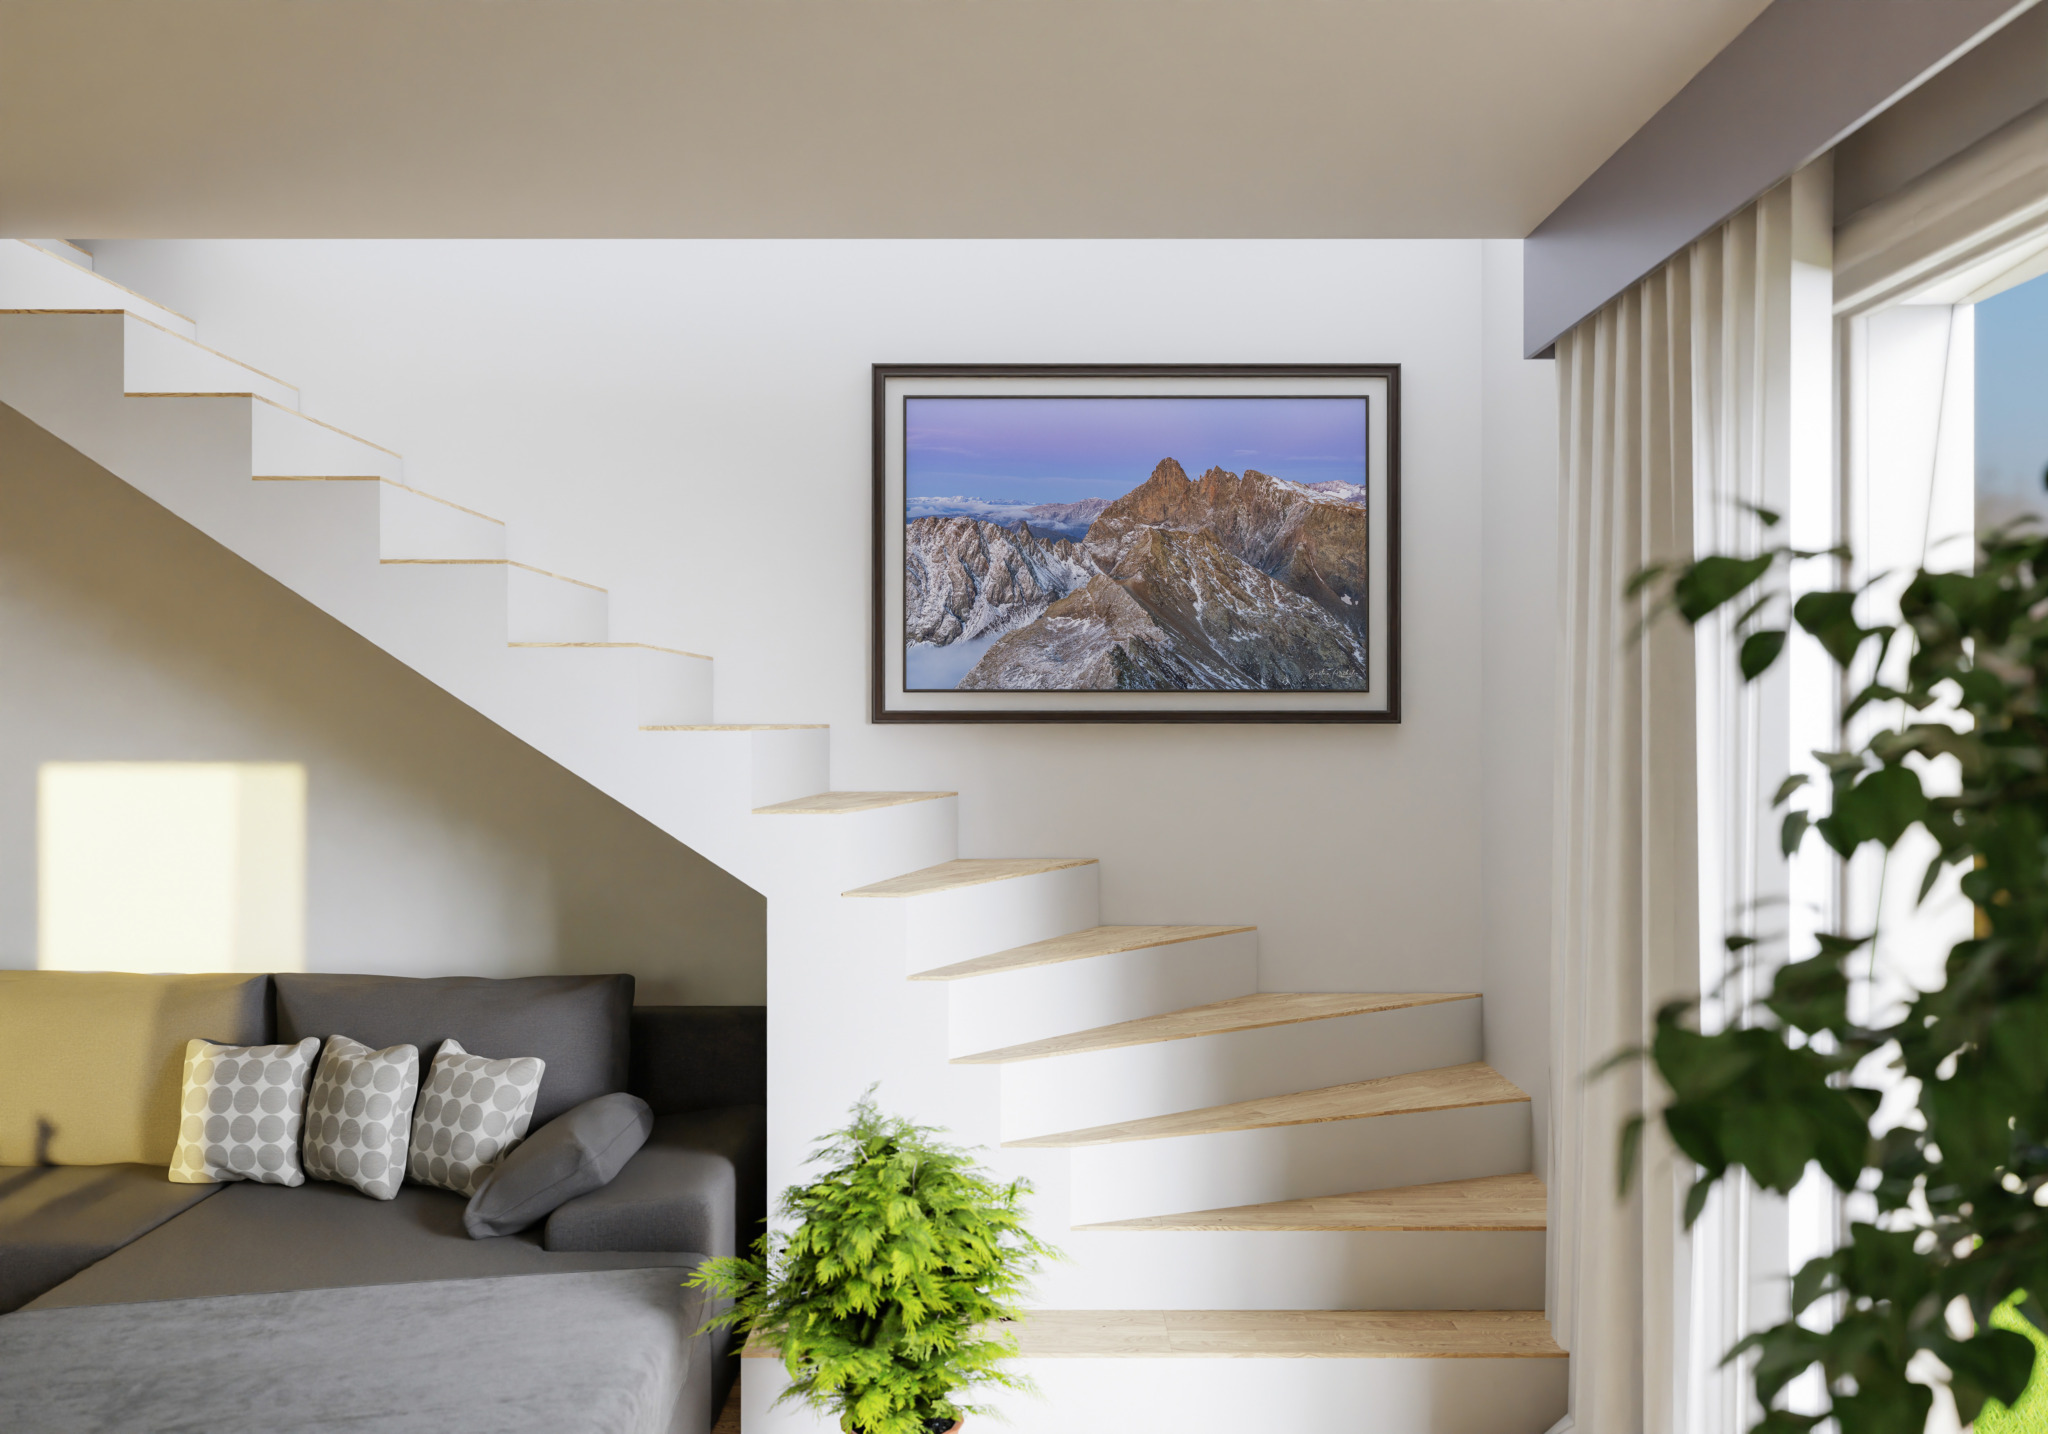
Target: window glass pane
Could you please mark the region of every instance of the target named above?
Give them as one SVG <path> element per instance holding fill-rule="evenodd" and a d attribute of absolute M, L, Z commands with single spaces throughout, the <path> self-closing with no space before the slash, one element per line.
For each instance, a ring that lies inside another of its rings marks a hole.
<path fill-rule="evenodd" d="M 1976 304 L 1976 480 L 1980 534 L 2025 514 L 2048 524 L 2048 277 L 2043 275 Z"/>

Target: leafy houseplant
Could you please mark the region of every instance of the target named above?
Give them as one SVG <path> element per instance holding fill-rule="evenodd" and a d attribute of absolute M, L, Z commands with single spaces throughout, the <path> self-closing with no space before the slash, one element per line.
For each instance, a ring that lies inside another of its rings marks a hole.
<path fill-rule="evenodd" d="M 1028 1183 L 999 1184 L 972 1165 L 967 1152 L 937 1142 L 938 1131 L 881 1114 L 871 1093 L 853 1108 L 851 1121 L 810 1157 L 831 1167 L 814 1181 L 785 1190 L 777 1209 L 796 1229 L 759 1240 L 754 1257 L 708 1260 L 686 1283 L 736 1303 L 705 1327 L 730 1326 L 778 1349 L 791 1383 L 782 1396 L 840 1416 L 841 1427 L 855 1434 L 943 1434 L 976 1410 L 955 1398 L 974 1384 L 1023 1389 L 1027 1384 L 1001 1367 L 1017 1346 L 1000 1325 L 1018 1314 L 1013 1303 L 1040 1260 L 1057 1254 L 1024 1229 L 1021 1205 Z"/>
<path fill-rule="evenodd" d="M 1690 1225 L 1714 1183 L 1738 1166 L 1764 1188 L 1786 1193 L 1815 1162 L 1840 1191 L 1863 1190 L 1875 1217 L 1850 1223 L 1846 1242 L 1795 1273 L 1792 1321 L 1750 1335 L 1730 1354 L 1755 1351 L 1754 1383 L 1769 1434 L 1808 1430 L 1826 1418 L 1773 1408 L 1788 1382 L 1817 1363 L 1841 1434 L 1922 1434 L 1933 1392 L 1907 1377 L 1907 1363 L 1924 1350 L 1945 1364 L 1960 1418 L 1970 1423 L 1991 1398 L 2010 1405 L 2030 1382 L 2035 1345 L 2010 1326 L 2013 1307 L 2037 1329 L 2047 1329 L 2048 1241 L 2048 538 L 2010 528 L 1985 541 L 1974 573 L 1916 572 L 1900 596 L 1899 621 L 1861 625 L 1858 591 L 1807 592 L 1789 603 L 1789 615 L 1847 676 L 1843 730 L 1858 713 L 1897 719 L 1851 750 L 1815 753 L 1825 772 L 1825 812 L 1795 775 L 1777 793 L 1787 855 L 1813 834 L 1844 859 L 1866 847 L 1891 853 L 1913 827 L 1931 835 L 1937 852 L 1919 880 L 1922 900 L 1951 867 L 1979 913 L 1976 932 L 1948 952 L 1944 985 L 1875 1014 L 1875 932 L 1834 931 L 1776 971 L 1761 1007 L 1713 1035 L 1699 1032 L 1685 1003 L 1658 1012 L 1649 1054 L 1672 1094 L 1661 1118 L 1676 1146 L 1702 1169 L 1686 1206 Z M 1739 600 L 1740 669 L 1752 681 L 1777 662 L 1787 642 L 1786 597 L 1771 577 L 1804 554 L 1779 545 L 1750 558 L 1718 556 L 1637 577 L 1637 589 L 1669 583 L 1668 603 L 1691 624 Z M 1879 1092 L 1856 1083 L 1886 1065 L 1907 1078 L 1914 1114 L 1874 1136 Z M 1825 1331 L 1804 1327 L 1795 1317 L 1824 1300 L 1833 1317 Z M 1626 1183 L 1640 1135 L 1640 1116 L 1622 1134 Z M 1730 938 L 1733 960 L 1755 959 L 1754 937 Z M 1930 781 L 1930 763 L 1946 758 L 1947 777 Z"/>

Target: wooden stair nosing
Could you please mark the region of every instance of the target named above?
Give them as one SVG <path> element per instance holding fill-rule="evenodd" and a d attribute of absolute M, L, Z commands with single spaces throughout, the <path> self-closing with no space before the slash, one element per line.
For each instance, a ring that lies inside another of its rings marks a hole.
<path fill-rule="evenodd" d="M 1547 1228 L 1547 1191 L 1533 1172 L 1383 1189 L 1073 1226 L 1074 1230 L 1140 1232 L 1351 1232 L 1392 1231 L 1445 1232 L 1539 1232 Z"/>
<path fill-rule="evenodd" d="M 843 892 L 843 896 L 853 898 L 904 898 L 932 894 L 1096 864 L 1097 858 L 984 858 L 955 860 Z"/>
<path fill-rule="evenodd" d="M 173 315 L 186 323 L 197 325 L 195 320 L 173 309 L 107 277 L 94 269 L 84 270 L 110 288 L 129 295 L 159 310 Z M 24 238 L 16 241 L 59 262 L 71 263 L 60 255 L 55 255 Z M 69 312 L 68 311 L 20 311 L 18 312 Z M 103 312 L 133 312 L 124 309 Z M 71 267 L 83 269 L 83 265 L 71 264 Z"/>
<path fill-rule="evenodd" d="M 752 809 L 754 815 L 846 815 L 914 804 L 958 796 L 956 791 L 834 791 Z"/>
<path fill-rule="evenodd" d="M 1005 1148 L 1064 1148 L 1242 1131 L 1527 1102 L 1531 1098 L 1483 1062 L 1469 1063 L 1080 1129 L 1001 1142 Z"/>
<path fill-rule="evenodd" d="M 478 558 L 474 557 L 416 558 L 379 558 L 380 564 L 387 565 L 451 566 L 499 566 L 519 569 L 539 576 L 602 593 L 608 594 L 608 590 L 598 585 L 547 570 L 519 561 L 500 557 Z"/>
<path fill-rule="evenodd" d="M 1255 931 L 1255 926 L 1104 926 L 1099 926 L 912 974 L 911 981 L 946 981 L 1096 957 Z"/>
<path fill-rule="evenodd" d="M 825 730 L 829 724 L 664 724 L 642 725 L 639 730 L 645 732 L 714 732 L 718 733 L 807 730 Z"/>
<path fill-rule="evenodd" d="M 1099 1358 L 1391 1358 L 1516 1359 L 1565 1357 L 1542 1310 L 1027 1310 L 1014 1327 L 1020 1357 L 1028 1359 Z M 773 1347 L 750 1340 L 742 1352 L 744 1358 L 777 1358 Z"/>
<path fill-rule="evenodd" d="M 251 474 L 251 482 L 284 483 L 367 482 L 383 484 L 500 527 L 507 527 L 505 521 L 419 488 L 379 474 Z M 503 559 L 424 559 L 404 560 L 394 559 L 382 561 L 451 562 L 491 562 L 510 561 Z M 558 645 L 554 644 L 521 644 L 510 645 Z"/>
<path fill-rule="evenodd" d="M 1478 993 L 1259 993 L 954 1058 L 950 1063 L 971 1065 L 1004 1064 L 1152 1044 L 1476 999 Z"/>
<path fill-rule="evenodd" d="M 648 643 L 621 641 L 571 641 L 555 642 L 533 641 L 508 641 L 508 648 L 530 649 L 639 649 L 707 661 L 714 660 L 708 655 Z"/>

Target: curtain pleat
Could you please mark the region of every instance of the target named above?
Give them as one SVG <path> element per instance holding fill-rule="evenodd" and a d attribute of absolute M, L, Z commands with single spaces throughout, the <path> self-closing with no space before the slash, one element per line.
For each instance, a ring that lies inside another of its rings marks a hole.
<path fill-rule="evenodd" d="M 1579 1434 L 1738 1434 L 1748 1405 L 1739 1371 L 1719 1369 L 1720 1357 L 1759 1312 L 1751 1295 L 1758 1202 L 1740 1187 L 1718 1196 L 1694 1237 L 1680 1229 L 1691 1170 L 1651 1123 L 1628 1198 L 1618 1197 L 1618 1132 L 1630 1114 L 1655 1110 L 1665 1092 L 1644 1063 L 1587 1078 L 1610 1055 L 1643 1043 L 1663 1002 L 1714 994 L 1731 912 L 1773 889 L 1783 865 L 1759 847 L 1760 786 L 1784 771 L 1782 689 L 1733 681 L 1732 635 L 1723 621 L 1691 630 L 1670 617 L 1644 627 L 1649 599 L 1626 593 L 1630 577 L 1647 564 L 1753 547 L 1761 530 L 1744 502 L 1769 504 L 1783 486 L 1790 202 L 1783 186 L 1663 266 L 1557 342 L 1561 413 L 1560 674 L 1555 773 L 1549 1312 L 1559 1340 L 1571 1353 L 1571 1412 L 1557 1428 Z"/>

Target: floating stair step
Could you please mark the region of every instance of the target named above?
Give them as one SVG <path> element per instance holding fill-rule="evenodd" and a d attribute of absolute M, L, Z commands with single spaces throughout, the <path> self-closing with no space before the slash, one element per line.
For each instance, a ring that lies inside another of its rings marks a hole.
<path fill-rule="evenodd" d="M 824 793 L 754 809 L 755 815 L 833 815 L 857 813 L 957 796 L 957 792 L 943 791 L 917 792 L 869 792 L 844 791 Z"/>
<path fill-rule="evenodd" d="M 1253 926 L 1099 926 L 913 974 L 912 980 L 946 981 L 997 973 L 1253 931 Z"/>
<path fill-rule="evenodd" d="M 829 724 L 716 724 L 676 725 L 662 724 L 642 726 L 639 730 L 653 732 L 736 732 L 769 731 L 824 730 Z"/>
<path fill-rule="evenodd" d="M 954 1064 L 1003 1064 L 1364 1014 L 1476 999 L 1476 993 L 1262 993 L 954 1058 Z"/>
<path fill-rule="evenodd" d="M 1564 1358 L 1542 1310 L 1444 1311 L 1185 1310 L 1150 1311 L 1033 1310 L 1018 1330 L 1019 1353 L 1026 1358 L 1084 1358 L 1093 1357 Z"/>
<path fill-rule="evenodd" d="M 1320 1232 L 1377 1231 L 1541 1231 L 1547 1227 L 1546 1187 L 1535 1174 L 1514 1174 L 1083 1225 L 1074 1228 L 1105 1231 Z"/>
<path fill-rule="evenodd" d="M 843 896 L 865 898 L 890 898 L 926 895 L 1082 866 L 1096 864 L 1096 858 L 1003 858 L 955 860 L 844 892 Z"/>
<path fill-rule="evenodd" d="M 1414 1311 L 1378 1310 L 1031 1310 L 1014 1327 L 1020 1357 L 1037 1359 L 1201 1357 L 1272 1358 L 1564 1358 L 1542 1310 Z M 775 1348 L 750 1340 L 742 1353 L 749 1359 L 776 1358 Z"/>
<path fill-rule="evenodd" d="M 1005 1147 L 1070 1148 L 1457 1109 L 1528 1101 L 1530 1097 L 1482 1061 L 1458 1065 L 1006 1142 Z"/>

